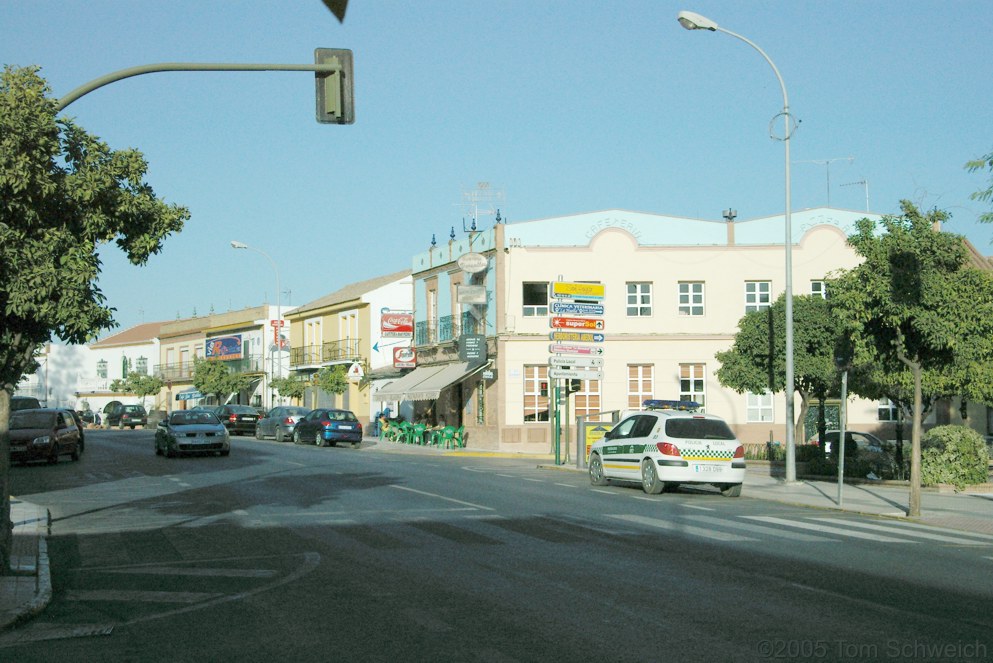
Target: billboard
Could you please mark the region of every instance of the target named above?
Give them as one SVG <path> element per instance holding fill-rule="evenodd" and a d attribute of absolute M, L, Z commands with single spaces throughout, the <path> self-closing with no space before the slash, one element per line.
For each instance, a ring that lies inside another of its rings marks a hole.
<path fill-rule="evenodd" d="M 391 311 L 387 309 L 382 311 L 381 316 L 381 337 L 412 338 L 414 330 L 414 317 L 413 313 L 405 311 Z"/>
<path fill-rule="evenodd" d="M 226 360 L 241 359 L 243 355 L 242 335 L 233 335 L 217 337 L 213 337 L 205 339 L 205 358 L 208 360 Z"/>
<path fill-rule="evenodd" d="M 412 348 L 398 348 L 393 349 L 393 363 L 395 368 L 415 368 L 417 364 L 416 349 Z"/>

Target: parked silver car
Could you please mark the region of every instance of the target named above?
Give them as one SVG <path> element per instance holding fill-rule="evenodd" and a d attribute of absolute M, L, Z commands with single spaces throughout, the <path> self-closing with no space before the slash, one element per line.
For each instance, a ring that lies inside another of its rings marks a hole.
<path fill-rule="evenodd" d="M 278 406 L 269 411 L 265 416 L 258 421 L 255 434 L 256 439 L 260 440 L 271 437 L 277 442 L 289 441 L 292 437 L 293 429 L 297 422 L 307 414 L 310 410 L 304 407 L 290 406 Z"/>

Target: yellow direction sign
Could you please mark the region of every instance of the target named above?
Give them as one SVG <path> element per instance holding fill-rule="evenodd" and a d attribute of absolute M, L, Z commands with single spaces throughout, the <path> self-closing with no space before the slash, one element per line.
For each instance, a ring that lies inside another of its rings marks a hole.
<path fill-rule="evenodd" d="M 556 281 L 552 283 L 552 297 L 557 298 L 594 300 L 601 300 L 605 298 L 605 285 L 597 283 L 588 283 L 560 282 Z"/>

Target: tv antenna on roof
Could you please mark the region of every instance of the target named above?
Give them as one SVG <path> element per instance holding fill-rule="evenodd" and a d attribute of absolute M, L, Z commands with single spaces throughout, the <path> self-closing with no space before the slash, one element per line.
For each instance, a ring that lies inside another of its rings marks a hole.
<path fill-rule="evenodd" d="M 477 230 L 477 221 L 480 216 L 495 216 L 497 223 L 501 222 L 500 209 L 505 204 L 505 194 L 503 189 L 493 188 L 489 181 L 479 181 L 474 189 L 466 190 L 463 186 L 461 206 L 463 210 L 463 231 L 470 232 Z M 470 226 L 466 228 L 466 218 L 470 219 Z"/>
<path fill-rule="evenodd" d="M 817 160 L 809 160 L 795 161 L 792 163 L 810 163 L 822 165 L 826 166 L 827 207 L 830 207 L 830 164 L 835 161 L 847 160 L 850 164 L 854 161 L 854 157 L 850 156 L 849 157 L 845 157 Z"/>
<path fill-rule="evenodd" d="M 849 183 L 842 184 L 841 186 L 848 186 L 859 185 L 864 187 L 865 197 L 865 211 L 869 211 L 870 208 L 869 203 L 869 187 L 867 178 Z"/>

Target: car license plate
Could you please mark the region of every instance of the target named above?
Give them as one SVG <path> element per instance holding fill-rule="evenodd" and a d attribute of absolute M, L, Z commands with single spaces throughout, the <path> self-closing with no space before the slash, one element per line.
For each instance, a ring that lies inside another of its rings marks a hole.
<path fill-rule="evenodd" d="M 351 425 L 339 425 L 339 429 L 344 430 L 352 430 L 353 426 Z"/>
<path fill-rule="evenodd" d="M 724 467 L 719 465 L 695 465 L 695 471 L 699 473 L 721 473 L 724 471 Z"/>

